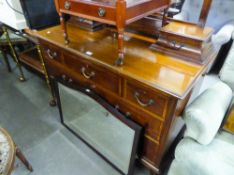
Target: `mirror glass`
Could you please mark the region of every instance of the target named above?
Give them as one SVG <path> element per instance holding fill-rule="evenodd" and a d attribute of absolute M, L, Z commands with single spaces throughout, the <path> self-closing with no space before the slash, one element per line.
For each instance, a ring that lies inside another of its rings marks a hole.
<path fill-rule="evenodd" d="M 110 113 L 102 106 L 88 96 L 80 92 L 70 88 L 58 83 L 58 87 L 60 96 L 61 106 L 63 117 L 64 123 L 93 147 L 119 169 L 126 174 L 128 173 L 131 158 L 131 154 L 134 141 L 135 134 L 135 130 L 134 130 L 119 120 Z"/>
<path fill-rule="evenodd" d="M 173 17 L 176 19 L 180 19 L 179 20 L 191 22 L 197 24 L 199 21 L 199 19 L 203 3 L 203 0 L 174 0 L 174 7 L 177 8 L 181 8 L 181 12 Z"/>

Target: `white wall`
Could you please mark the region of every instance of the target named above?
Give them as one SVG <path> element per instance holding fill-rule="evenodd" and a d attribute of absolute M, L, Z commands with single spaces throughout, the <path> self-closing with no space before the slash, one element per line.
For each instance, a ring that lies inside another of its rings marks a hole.
<path fill-rule="evenodd" d="M 26 19 L 25 21 L 24 15 L 16 12 L 7 5 L 6 0 L 0 0 L 0 20 L 1 22 L 18 30 L 24 29 L 27 28 Z M 8 0 L 9 4 L 15 9 L 21 12 L 22 12 L 22 7 L 21 9 L 20 1 L 18 0 Z"/>

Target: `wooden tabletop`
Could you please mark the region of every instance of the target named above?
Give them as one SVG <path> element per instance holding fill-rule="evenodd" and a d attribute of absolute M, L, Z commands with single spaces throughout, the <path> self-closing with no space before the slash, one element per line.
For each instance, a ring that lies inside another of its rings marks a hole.
<path fill-rule="evenodd" d="M 57 26 L 40 31 L 31 32 L 31 35 L 34 35 L 40 39 L 45 40 L 58 46 L 82 56 L 84 58 L 102 65 L 109 69 L 125 76 L 128 76 L 144 83 L 152 87 L 181 99 L 185 97 L 191 89 L 197 80 L 206 69 L 208 65 L 198 65 L 188 62 L 154 51 L 149 48 L 152 43 L 155 42 L 156 39 L 139 36 L 132 34 L 125 34 L 125 45 L 124 43 L 125 56 L 124 65 L 121 67 L 117 67 L 113 65 L 117 57 L 117 41 L 110 29 L 103 29 L 96 32 L 89 32 L 78 28 L 72 25 L 68 25 L 68 34 L 71 42 L 66 46 L 64 43 L 63 33 L 59 25 Z M 214 52 L 207 64 L 209 64 L 215 56 Z"/>
<path fill-rule="evenodd" d="M 227 119 L 224 126 L 224 129 L 229 132 L 233 134 L 234 134 L 234 105 L 233 103 L 230 111 L 228 114 Z"/>

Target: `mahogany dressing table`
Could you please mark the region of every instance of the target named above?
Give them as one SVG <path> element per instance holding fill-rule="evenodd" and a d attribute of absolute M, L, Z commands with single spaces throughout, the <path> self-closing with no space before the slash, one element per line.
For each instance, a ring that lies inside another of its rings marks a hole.
<path fill-rule="evenodd" d="M 137 37 L 137 35 L 125 34 L 125 64 L 119 67 L 113 65 L 113 60 L 117 52 L 115 48 L 118 41 L 113 35 L 110 29 L 106 28 L 93 32 L 82 30 L 73 25 L 68 24 L 67 31 L 70 37 L 70 44 L 64 44 L 63 31 L 59 26 L 53 27 L 33 33 L 39 40 L 45 60 L 47 69 L 51 78 L 61 78 L 71 83 L 77 82 L 87 87 L 107 101 L 112 106 L 116 108 L 124 115 L 140 125 L 144 128 L 144 135 L 140 141 L 142 148 L 139 152 L 138 156 L 142 163 L 153 173 L 161 173 L 162 158 L 181 130 L 183 126 L 180 117 L 193 91 L 199 83 L 207 69 L 213 62 L 217 54 L 216 50 L 208 55 L 204 64 L 197 64 L 179 59 L 176 57 L 154 51 L 149 49 L 150 45 L 155 42 L 155 38 L 141 37 Z"/>

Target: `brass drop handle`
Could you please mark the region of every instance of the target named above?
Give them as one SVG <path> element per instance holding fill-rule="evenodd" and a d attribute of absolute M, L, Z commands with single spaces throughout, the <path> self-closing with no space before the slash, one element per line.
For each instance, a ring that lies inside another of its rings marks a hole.
<path fill-rule="evenodd" d="M 98 13 L 99 17 L 104 17 L 106 13 L 105 9 L 100 7 L 98 10 Z"/>
<path fill-rule="evenodd" d="M 65 1 L 64 6 L 65 9 L 68 10 L 71 8 L 71 2 L 67 1 Z"/>
<path fill-rule="evenodd" d="M 145 103 L 140 100 L 140 93 L 139 92 L 135 92 L 134 96 L 140 106 L 141 105 L 143 107 L 147 107 L 152 105 L 156 102 L 152 99 L 151 99 L 147 102 L 149 103 Z"/>
<path fill-rule="evenodd" d="M 180 44 L 175 41 L 168 41 L 169 45 L 173 48 L 171 49 L 178 50 L 179 50 L 185 46 L 182 44 Z"/>
<path fill-rule="evenodd" d="M 50 59 L 55 59 L 57 57 L 57 53 L 55 52 L 53 52 L 49 49 L 46 51 L 48 56 L 49 56 Z"/>
<path fill-rule="evenodd" d="M 90 79 L 95 76 L 95 72 L 93 71 L 89 73 L 86 73 L 86 68 L 84 67 L 82 67 L 81 70 L 82 75 L 87 79 Z"/>

